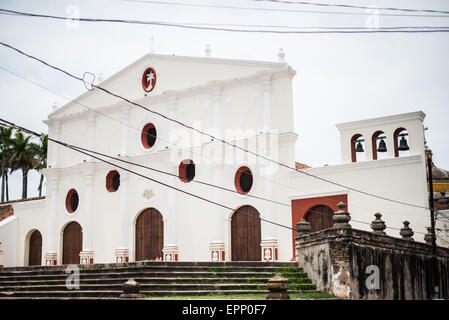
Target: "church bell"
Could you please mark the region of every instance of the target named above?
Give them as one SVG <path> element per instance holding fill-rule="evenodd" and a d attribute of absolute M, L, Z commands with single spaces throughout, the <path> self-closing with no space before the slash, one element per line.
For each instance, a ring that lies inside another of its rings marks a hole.
<path fill-rule="evenodd" d="M 385 139 L 381 139 L 379 143 L 379 148 L 378 146 L 377 152 L 387 152 L 386 144 L 384 140 Z"/>
<path fill-rule="evenodd" d="M 402 136 L 400 142 L 400 144 L 398 148 L 399 151 L 408 151 L 409 149 L 409 147 L 407 141 L 404 136 Z"/>
<path fill-rule="evenodd" d="M 362 146 L 361 142 L 358 142 L 356 146 L 355 152 L 364 152 L 363 146 Z"/>

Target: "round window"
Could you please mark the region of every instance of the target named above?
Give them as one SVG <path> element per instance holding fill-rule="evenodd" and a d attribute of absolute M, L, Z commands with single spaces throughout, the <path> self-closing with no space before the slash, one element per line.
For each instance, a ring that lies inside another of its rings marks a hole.
<path fill-rule="evenodd" d="M 155 127 L 152 123 L 147 123 L 142 130 L 141 139 L 142 145 L 147 149 L 151 149 L 154 145 L 156 141 L 157 137 L 157 131 Z"/>
<path fill-rule="evenodd" d="M 251 170 L 247 167 L 240 167 L 237 171 L 235 175 L 235 187 L 237 191 L 241 194 L 246 194 L 251 190 L 253 183 L 253 176 Z"/>
<path fill-rule="evenodd" d="M 66 208 L 69 213 L 73 213 L 77 210 L 79 203 L 79 197 L 77 192 L 75 189 L 71 189 L 68 193 L 66 197 Z"/>
<path fill-rule="evenodd" d="M 191 181 L 194 179 L 195 175 L 195 165 L 193 161 L 188 159 L 182 161 L 179 166 L 179 177 L 181 181 L 186 183 Z"/>
<path fill-rule="evenodd" d="M 115 170 L 113 170 L 108 173 L 106 177 L 106 188 L 109 192 L 113 192 L 117 191 L 120 185 L 120 174 Z"/>

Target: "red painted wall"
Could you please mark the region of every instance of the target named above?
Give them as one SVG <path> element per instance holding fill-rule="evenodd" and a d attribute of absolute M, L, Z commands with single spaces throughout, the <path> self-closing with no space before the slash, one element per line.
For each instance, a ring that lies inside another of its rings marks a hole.
<path fill-rule="evenodd" d="M 339 195 L 320 197 L 301 199 L 292 200 L 292 227 L 295 228 L 296 224 L 303 218 L 307 211 L 318 205 L 325 205 L 331 208 L 334 212 L 338 210 L 337 205 L 340 202 L 344 202 L 348 205 L 347 198 L 347 194 L 342 194 L 344 195 Z M 292 230 L 292 241 L 294 257 L 291 259 L 294 259 L 296 255 L 295 248 L 295 239 L 294 239 L 296 232 Z M 348 206 L 347 210 L 349 211 Z"/>

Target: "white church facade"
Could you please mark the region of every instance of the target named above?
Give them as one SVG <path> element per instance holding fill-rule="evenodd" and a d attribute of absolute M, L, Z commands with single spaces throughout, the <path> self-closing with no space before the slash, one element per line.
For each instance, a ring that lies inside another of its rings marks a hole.
<path fill-rule="evenodd" d="M 14 214 L 0 222 L 0 237 L 3 266 L 10 266 L 109 263 L 161 259 L 168 261 L 287 261 L 294 259 L 293 228 L 303 218 L 311 222 L 313 230 L 331 227 L 331 214 L 343 200 L 352 216 L 351 226 L 369 231 L 375 212 L 380 212 L 388 228 L 386 233 L 397 237 L 405 219 L 415 231 L 425 233 L 429 223 L 424 145 L 424 113 L 420 111 L 360 121 L 339 124 L 342 164 L 294 171 L 286 167 L 295 168 L 295 135 L 292 80 L 296 72 L 281 58 L 279 62 L 267 62 L 152 54 L 148 54 L 97 85 L 129 100 L 125 101 L 96 88 L 87 91 L 75 100 L 53 111 L 46 120 L 49 136 L 65 143 L 108 155 L 117 159 L 94 155 L 111 162 L 104 162 L 60 145 L 49 142 L 48 168 L 44 170 L 47 183 L 47 195 L 44 199 L 13 204 Z M 409 150 L 400 151 L 405 139 Z M 416 241 L 423 241 L 423 236 L 415 234 Z M 176 120 L 194 129 L 180 125 Z"/>

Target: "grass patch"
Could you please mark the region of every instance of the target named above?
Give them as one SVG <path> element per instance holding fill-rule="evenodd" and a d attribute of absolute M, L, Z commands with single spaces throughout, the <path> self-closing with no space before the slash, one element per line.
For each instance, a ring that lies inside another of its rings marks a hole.
<path fill-rule="evenodd" d="M 242 300 L 265 300 L 267 295 L 268 294 L 232 294 L 230 295 L 209 295 L 187 296 L 144 296 L 144 298 L 149 299 L 163 299 L 184 300 L 188 300 L 201 299 L 206 300 L 210 299 L 227 300 L 233 300 L 237 299 Z M 308 292 L 304 293 L 293 293 L 289 294 L 291 300 L 292 299 L 335 299 L 336 297 L 326 292 Z"/>

